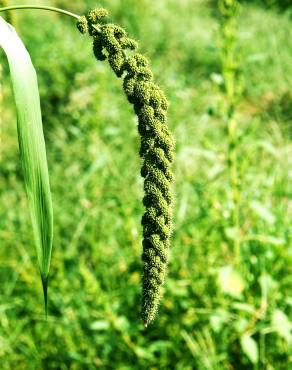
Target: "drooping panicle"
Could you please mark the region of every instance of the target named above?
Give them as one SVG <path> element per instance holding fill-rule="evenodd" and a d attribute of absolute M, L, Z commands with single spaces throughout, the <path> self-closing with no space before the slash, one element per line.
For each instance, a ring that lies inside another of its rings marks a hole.
<path fill-rule="evenodd" d="M 168 102 L 163 92 L 153 81 L 153 75 L 150 69 L 148 60 L 142 55 L 136 52 L 137 44 L 133 39 L 129 38 L 125 30 L 117 25 L 104 22 L 108 12 L 103 9 L 95 9 L 79 19 L 77 27 L 81 33 L 89 33 L 93 38 L 93 49 L 95 57 L 99 60 L 107 60 L 117 77 L 123 77 L 123 88 L 128 100 L 133 106 L 138 119 L 138 129 L 141 139 L 140 156 L 143 160 L 141 174 L 144 179 L 144 192 L 143 203 L 145 207 L 145 212 L 142 218 L 143 232 L 143 251 L 142 258 L 144 265 L 142 283 L 142 319 L 146 327 L 155 317 L 162 294 L 162 287 L 165 280 L 170 240 L 172 229 L 172 203 L 171 184 L 173 180 L 171 165 L 173 161 L 174 141 L 167 125 L 167 114 Z"/>

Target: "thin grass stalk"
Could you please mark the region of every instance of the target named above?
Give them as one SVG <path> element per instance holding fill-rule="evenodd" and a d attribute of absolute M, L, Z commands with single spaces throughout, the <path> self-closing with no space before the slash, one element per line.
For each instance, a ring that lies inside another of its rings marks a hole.
<path fill-rule="evenodd" d="M 239 9 L 239 2 L 236 0 L 219 0 L 219 9 L 221 17 L 221 62 L 224 84 L 225 106 L 224 117 L 226 125 L 228 145 L 227 150 L 227 164 L 229 172 L 229 178 L 231 191 L 229 198 L 231 207 L 230 218 L 230 226 L 236 229 L 236 234 L 233 239 L 232 246 L 235 261 L 239 262 L 240 256 L 240 238 L 239 234 L 240 226 L 240 185 L 238 163 L 238 121 L 236 115 L 237 106 L 241 96 L 242 84 L 239 69 L 239 59 L 237 49 L 237 17 Z"/>
<path fill-rule="evenodd" d="M 13 10 L 43 10 L 50 11 L 58 13 L 77 19 L 79 19 L 79 17 L 77 14 L 67 11 L 66 10 L 50 6 L 45 6 L 39 5 L 41 6 L 36 5 L 32 5 L 26 4 L 28 5 L 17 5 L 5 6 L 1 8 L 0 7 L 0 12 L 9 12 Z"/>

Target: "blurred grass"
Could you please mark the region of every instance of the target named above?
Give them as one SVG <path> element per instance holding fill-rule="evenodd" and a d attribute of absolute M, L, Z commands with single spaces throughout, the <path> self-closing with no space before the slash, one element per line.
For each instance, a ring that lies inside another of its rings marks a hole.
<path fill-rule="evenodd" d="M 291 313 L 291 241 L 289 213 L 290 194 L 288 173 L 291 154 L 291 109 L 292 49 L 291 20 L 288 14 L 249 5 L 243 6 L 239 24 L 239 44 L 244 82 L 244 97 L 239 108 L 240 137 L 239 160 L 242 199 L 240 236 L 228 224 L 230 210 L 228 176 L 226 164 L 227 137 L 220 112 L 222 102 L 218 42 L 218 17 L 207 1 L 141 0 L 99 2 L 110 10 L 113 20 L 121 24 L 140 41 L 141 49 L 151 60 L 156 79 L 165 90 L 170 101 L 169 123 L 177 141 L 176 176 L 176 228 L 173 238 L 169 274 L 159 318 L 145 331 L 139 321 L 142 185 L 139 175 L 138 138 L 134 116 L 119 83 L 106 64 L 97 64 L 92 56 L 90 42 L 75 31 L 71 20 L 52 14 L 29 11 L 16 13 L 17 27 L 38 69 L 55 216 L 55 237 L 50 284 L 49 320 L 44 322 L 36 258 L 18 154 L 14 108 L 7 69 L 4 64 L 4 103 L 0 171 L 0 359 L 1 369 L 229 369 L 288 369 L 290 337 L 288 318 Z M 67 1 L 42 1 L 47 4 L 61 6 L 80 13 L 96 4 L 92 1 L 79 1 L 69 6 Z M 242 347 L 242 337 L 250 334 L 259 352 L 259 364 L 251 364 L 248 351 Z M 241 237 L 241 265 L 235 271 L 233 257 L 228 248 L 229 239 Z"/>

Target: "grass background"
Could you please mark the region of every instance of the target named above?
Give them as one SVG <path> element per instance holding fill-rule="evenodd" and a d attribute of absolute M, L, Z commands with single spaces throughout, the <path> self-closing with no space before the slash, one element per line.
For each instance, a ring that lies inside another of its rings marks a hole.
<path fill-rule="evenodd" d="M 3 86 L 4 101 L 1 119 L 0 210 L 0 369 L 185 369 L 213 370 L 248 369 L 287 370 L 291 359 L 291 248 L 291 224 L 289 218 L 289 161 L 291 157 L 292 113 L 292 40 L 291 13 L 264 4 L 244 3 L 238 20 L 238 46 L 244 83 L 243 95 L 237 110 L 240 139 L 238 150 L 241 198 L 240 205 L 240 230 L 235 230 L 230 223 L 230 188 L 226 163 L 228 141 L 225 124 L 220 111 L 223 102 L 219 42 L 219 16 L 213 1 L 136 0 L 111 0 L 98 2 L 109 9 L 113 20 L 126 28 L 131 35 L 140 41 L 140 50 L 150 58 L 156 80 L 164 89 L 170 101 L 169 124 L 176 139 L 175 184 L 176 199 L 175 224 L 165 296 L 156 322 L 145 330 L 139 320 L 141 256 L 142 182 L 139 175 L 140 161 L 138 157 L 139 139 L 134 115 L 122 92 L 121 83 L 113 74 L 106 63 L 97 63 L 93 58 L 89 39 L 78 34 L 71 20 L 54 14 L 35 11 L 15 12 L 15 24 L 29 51 L 38 72 L 55 215 L 54 247 L 50 279 L 48 322 L 44 320 L 42 293 L 19 157 L 16 130 L 15 113 L 7 66 L 1 53 L 4 71 Z M 97 4 L 93 1 L 53 1 L 31 1 L 63 7 L 81 14 Z M 235 263 L 231 247 L 235 238 L 239 238 L 241 246 L 240 263 Z"/>

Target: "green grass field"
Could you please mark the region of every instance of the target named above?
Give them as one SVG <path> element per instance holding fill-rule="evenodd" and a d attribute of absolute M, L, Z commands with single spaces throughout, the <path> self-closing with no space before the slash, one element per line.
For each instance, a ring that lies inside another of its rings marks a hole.
<path fill-rule="evenodd" d="M 175 229 L 172 240 L 168 277 L 159 315 L 153 324 L 145 330 L 140 320 L 140 304 L 142 187 L 140 175 L 139 142 L 134 114 L 123 93 L 121 85 L 106 63 L 97 63 L 93 56 L 89 39 L 80 35 L 70 20 L 54 14 L 34 11 L 15 12 L 16 28 L 26 44 L 38 72 L 54 208 L 54 246 L 50 276 L 48 321 L 44 320 L 44 306 L 30 219 L 18 152 L 15 111 L 7 66 L 2 52 L 4 103 L 2 109 L 0 179 L 0 370 L 21 369 L 110 369 L 243 370 L 247 369 L 288 370 L 291 359 L 291 246 L 291 187 L 288 174 L 291 168 L 292 102 L 292 19 L 290 13 L 244 3 L 238 19 L 238 48 L 243 79 L 243 93 L 236 112 L 239 133 L 238 156 L 240 198 L 239 229 L 230 224 L 230 189 L 227 159 L 228 138 L 221 110 L 224 99 L 221 83 L 218 12 L 215 5 L 203 0 L 139 0 L 102 0 L 98 3 L 110 11 L 113 21 L 125 27 L 139 42 L 141 51 L 149 57 L 156 80 L 165 91 L 170 102 L 169 125 L 176 139 L 175 182 Z M 33 1 L 63 7 L 81 14 L 97 4 L 93 1 L 53 1 Z M 234 242 L 240 243 L 240 254 L 234 254 Z"/>

